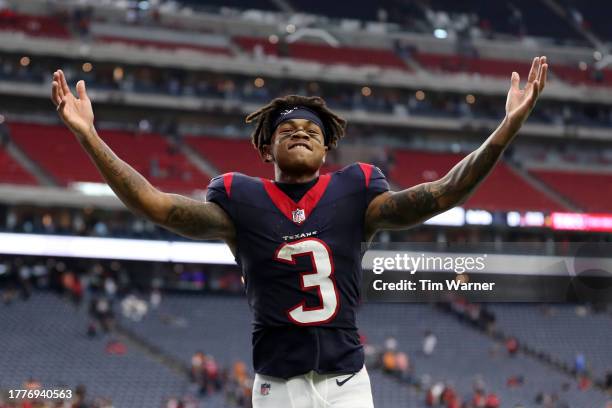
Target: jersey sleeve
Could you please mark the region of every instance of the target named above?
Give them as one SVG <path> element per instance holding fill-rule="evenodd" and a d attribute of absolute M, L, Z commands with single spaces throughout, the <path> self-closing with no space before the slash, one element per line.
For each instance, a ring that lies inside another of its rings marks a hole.
<path fill-rule="evenodd" d="M 375 197 L 384 192 L 389 191 L 389 185 L 386 178 L 382 172 L 379 168 L 373 165 L 364 163 L 358 163 L 363 173 L 364 177 L 366 192 L 366 204 L 368 205 Z"/>
<path fill-rule="evenodd" d="M 382 193 L 389 191 L 390 187 L 388 182 L 385 176 L 380 169 L 376 166 L 372 166 L 372 172 L 369 184 L 367 188 L 367 205 L 377 196 Z"/>
<path fill-rule="evenodd" d="M 216 177 L 211 180 L 208 186 L 206 197 L 206 202 L 212 202 L 218 205 L 233 219 L 234 212 L 232 204 L 230 200 L 231 194 L 231 189 L 233 178 L 233 173 L 228 173 Z"/>

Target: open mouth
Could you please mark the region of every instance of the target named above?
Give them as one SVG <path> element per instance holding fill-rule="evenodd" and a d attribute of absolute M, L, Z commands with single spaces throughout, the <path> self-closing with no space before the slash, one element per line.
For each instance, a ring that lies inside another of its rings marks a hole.
<path fill-rule="evenodd" d="M 301 148 L 306 149 L 310 151 L 312 151 L 311 147 L 308 144 L 304 143 L 295 143 L 289 147 L 289 150 L 291 150 L 295 148 Z"/>

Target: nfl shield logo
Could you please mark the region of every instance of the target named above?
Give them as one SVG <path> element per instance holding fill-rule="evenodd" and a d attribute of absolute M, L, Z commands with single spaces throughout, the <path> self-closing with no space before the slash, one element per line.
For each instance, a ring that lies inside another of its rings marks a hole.
<path fill-rule="evenodd" d="M 271 385 L 272 384 L 266 383 L 262 383 L 260 389 L 260 394 L 263 395 L 268 395 L 270 391 Z"/>
<path fill-rule="evenodd" d="M 299 224 L 305 221 L 305 213 L 304 209 L 297 209 L 293 211 L 292 212 L 292 216 L 293 222 L 294 222 Z"/>

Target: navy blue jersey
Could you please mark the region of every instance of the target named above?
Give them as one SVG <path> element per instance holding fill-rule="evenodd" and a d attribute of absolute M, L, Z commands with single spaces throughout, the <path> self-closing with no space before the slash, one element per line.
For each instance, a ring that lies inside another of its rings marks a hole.
<path fill-rule="evenodd" d="M 294 202 L 271 180 L 251 177 L 238 173 L 230 173 L 214 178 L 208 187 L 207 200 L 220 205 L 233 221 L 236 231 L 236 260 L 243 273 L 248 301 L 254 314 L 253 357 L 255 372 L 286 379 L 313 370 L 320 373 L 350 373 L 359 371 L 363 365 L 363 353 L 356 327 L 356 310 L 360 302 L 361 268 L 361 244 L 364 239 L 364 223 L 367 206 L 375 196 L 389 189 L 387 181 L 378 168 L 368 164 L 358 163 L 321 177 L 298 202 Z"/>

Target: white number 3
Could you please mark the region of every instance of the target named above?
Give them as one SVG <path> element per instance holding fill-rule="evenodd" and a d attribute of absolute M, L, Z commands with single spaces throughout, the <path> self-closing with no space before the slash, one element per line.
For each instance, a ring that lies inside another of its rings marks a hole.
<path fill-rule="evenodd" d="M 283 244 L 278 249 L 275 255 L 276 260 L 290 264 L 296 264 L 295 256 L 310 255 L 314 270 L 301 274 L 300 283 L 303 291 L 317 287 L 319 300 L 319 306 L 313 307 L 307 307 L 305 299 L 287 311 L 288 318 L 297 325 L 313 325 L 326 323 L 330 321 L 336 316 L 339 306 L 338 294 L 333 276 L 334 268 L 329 247 L 321 240 L 314 238 L 307 238 L 302 240 Z"/>

